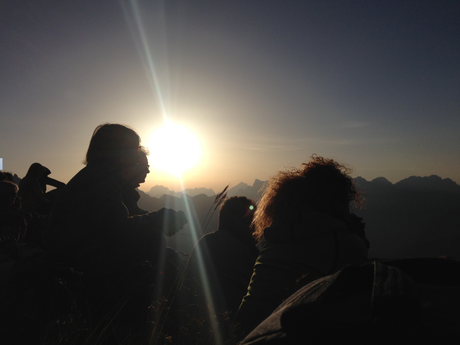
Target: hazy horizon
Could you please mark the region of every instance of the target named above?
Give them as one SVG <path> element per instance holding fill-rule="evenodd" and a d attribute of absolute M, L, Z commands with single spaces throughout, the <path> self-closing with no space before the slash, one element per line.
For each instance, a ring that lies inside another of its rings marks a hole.
<path fill-rule="evenodd" d="M 237 181 L 234 179 L 230 182 L 220 185 L 206 185 L 206 182 L 202 185 L 188 185 L 182 184 L 173 177 L 170 181 L 164 180 L 156 182 L 154 176 L 150 173 L 147 177 L 146 182 L 140 185 L 138 189 L 146 193 L 150 192 L 150 189 L 156 186 L 163 186 L 174 192 L 180 192 L 186 189 L 191 189 L 202 188 L 211 189 L 216 193 L 218 193 L 228 185 L 230 189 L 241 183 L 244 183 L 251 187 L 257 179 L 263 182 L 268 181 L 270 177 L 276 173 L 275 171 L 274 174 L 268 175 L 266 179 L 256 177 L 250 180 L 243 180 Z M 412 177 L 424 177 L 437 176 L 444 180 L 445 179 L 450 179 L 458 185 L 460 185 L 460 182 L 448 176 L 441 176 L 437 174 L 424 175 L 418 174 L 409 175 L 395 180 L 390 179 L 384 176 L 367 177 L 354 172 L 350 175 L 354 178 L 362 177 L 369 182 L 375 179 L 383 177 L 393 184 L 395 184 L 405 179 Z M 14 171 L 8 169 L 4 166 L 2 171 L 9 172 L 16 174 L 19 178 L 23 178 L 26 172 L 21 175 Z M 56 174 L 52 172 L 51 177 L 55 178 Z M 67 184 L 68 180 L 61 180 L 63 182 Z M 72 175 L 69 180 L 74 176 Z"/>
<path fill-rule="evenodd" d="M 202 186 L 186 187 L 185 189 L 175 190 L 161 184 L 154 184 L 147 188 L 143 183 L 138 189 L 142 191 L 147 194 L 148 194 L 153 187 L 160 186 L 168 188 L 172 192 L 181 192 L 186 189 L 199 189 L 204 188 L 213 190 L 216 194 L 223 190 L 226 186 L 226 185 L 219 189 L 215 189 L 210 187 Z M 460 185 L 458 182 L 448 177 L 443 177 L 434 174 L 429 176 L 412 175 L 397 181 L 391 181 L 384 176 L 380 176 L 370 179 L 365 178 L 362 176 L 351 176 L 354 178 L 364 178 L 367 182 L 371 182 L 376 179 L 380 178 L 384 178 L 390 182 L 394 185 L 395 184 L 411 177 L 419 177 L 423 178 L 433 176 L 439 176 L 442 180 L 449 179 L 458 185 Z M 254 182 L 257 180 L 264 182 L 267 180 L 263 180 L 256 178 L 249 182 L 241 181 L 237 183 L 232 184 L 228 184 L 230 189 L 236 186 L 241 183 L 244 183 L 250 187 L 253 186 Z"/>

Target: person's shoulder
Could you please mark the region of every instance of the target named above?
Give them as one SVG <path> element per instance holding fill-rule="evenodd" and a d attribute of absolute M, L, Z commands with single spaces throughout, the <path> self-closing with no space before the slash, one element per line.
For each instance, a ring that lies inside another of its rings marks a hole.
<path fill-rule="evenodd" d="M 85 179 L 90 173 L 87 166 L 85 166 L 72 177 L 67 184 L 69 186 L 76 183 L 77 182 L 82 179 Z"/>
<path fill-rule="evenodd" d="M 232 241 L 236 240 L 235 236 L 234 236 L 229 232 L 221 229 L 207 234 L 204 237 L 203 235 L 203 239 L 206 238 L 206 241 Z"/>
<path fill-rule="evenodd" d="M 201 245 L 205 243 L 215 241 L 217 237 L 218 238 L 219 238 L 219 234 L 218 236 L 217 231 L 213 231 L 215 232 L 210 232 L 205 234 L 198 240 L 197 245 Z"/>
<path fill-rule="evenodd" d="M 227 255 L 236 251 L 241 253 L 245 251 L 245 245 L 229 232 L 224 230 L 219 230 L 209 234 L 205 237 L 203 237 L 200 246 L 206 246 L 208 251 L 214 253 L 214 255 Z"/>
<path fill-rule="evenodd" d="M 108 184 L 115 183 L 114 175 L 110 170 L 95 166 L 91 166 L 87 165 L 80 170 L 67 184 L 70 188 L 75 188 L 75 187 L 79 188 L 83 185 L 104 185 Z"/>
<path fill-rule="evenodd" d="M 221 244 L 227 243 L 229 240 L 226 235 L 227 234 L 223 234 L 223 231 L 215 231 L 206 234 L 202 236 L 199 240 L 196 245 L 198 247 L 205 247 L 210 248 L 207 250 L 212 250 L 216 248 L 216 246 L 221 246 Z"/>

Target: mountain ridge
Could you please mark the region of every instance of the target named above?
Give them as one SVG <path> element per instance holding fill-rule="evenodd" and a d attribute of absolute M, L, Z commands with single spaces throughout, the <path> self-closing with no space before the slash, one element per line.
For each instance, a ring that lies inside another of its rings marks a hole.
<path fill-rule="evenodd" d="M 366 204 L 360 209 L 354 209 L 355 214 L 364 219 L 367 236 L 371 244 L 369 257 L 388 258 L 419 257 L 426 256 L 449 256 L 460 260 L 460 186 L 450 179 L 442 179 L 435 175 L 427 177 L 413 176 L 394 184 L 384 178 L 378 178 L 368 181 L 361 177 L 354 178 L 357 188 L 363 192 Z M 156 211 L 163 207 L 184 211 L 190 217 L 188 225 L 174 237 L 168 239 L 170 247 L 189 253 L 198 239 L 205 233 L 217 230 L 218 222 L 218 206 L 214 203 L 215 195 L 200 194 L 193 196 L 181 194 L 180 196 L 164 195 L 160 198 L 150 196 L 140 190 L 139 206 L 149 211 Z M 244 183 L 240 183 L 229 189 L 227 196 L 240 195 L 259 201 L 264 182 L 256 179 L 252 186 Z M 207 219 L 208 214 L 212 215 Z"/>
<path fill-rule="evenodd" d="M 218 194 L 211 189 L 202 187 L 200 188 L 186 189 L 180 192 L 172 191 L 168 188 L 161 185 L 156 185 L 147 192 L 143 191 L 142 192 L 150 196 L 159 198 L 164 195 L 168 195 L 177 197 L 181 198 L 184 194 L 193 197 L 202 194 L 209 196 L 214 196 Z M 227 197 L 243 195 L 253 199 L 257 198 L 258 194 L 265 182 L 257 179 L 256 178 L 252 186 L 251 186 L 243 182 L 239 183 L 233 187 L 230 187 L 227 191 Z"/>
<path fill-rule="evenodd" d="M 394 183 L 393 183 L 384 177 L 378 177 L 369 181 L 360 176 L 353 178 L 355 184 L 358 188 L 364 186 L 374 185 L 387 186 L 395 186 L 399 188 L 418 188 L 436 190 L 460 190 L 460 186 L 456 182 L 449 178 L 442 178 L 436 175 L 425 176 L 423 177 L 414 175 Z M 192 197 L 200 194 L 204 194 L 208 196 L 213 196 L 217 194 L 213 189 L 200 187 L 186 189 L 180 192 L 173 191 L 168 188 L 161 185 L 156 185 L 149 190 L 146 194 L 153 197 L 160 197 L 164 194 L 179 197 L 185 194 Z M 234 186 L 229 188 L 227 192 L 227 196 L 233 196 L 242 195 L 253 198 L 259 195 L 264 185 L 267 181 L 262 181 L 256 178 L 252 186 L 251 186 L 244 182 L 241 182 Z"/>
<path fill-rule="evenodd" d="M 163 195 L 169 195 L 173 196 L 180 197 L 185 194 L 186 195 L 192 196 L 192 197 L 200 194 L 204 194 L 208 196 L 212 196 L 217 194 L 211 189 L 200 187 L 202 188 L 192 188 L 186 189 L 180 192 L 171 191 L 170 189 L 161 185 L 156 185 L 150 189 L 149 192 L 143 192 L 153 197 L 160 197 Z"/>

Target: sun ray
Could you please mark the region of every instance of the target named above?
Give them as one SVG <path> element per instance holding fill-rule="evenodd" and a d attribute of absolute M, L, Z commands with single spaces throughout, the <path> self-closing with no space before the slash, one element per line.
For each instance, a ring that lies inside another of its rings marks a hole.
<path fill-rule="evenodd" d="M 151 48 L 148 42 L 148 38 L 142 22 L 140 11 L 136 1 L 129 1 L 134 20 L 128 22 L 133 32 L 136 32 L 135 38 L 147 71 L 149 80 L 154 94 L 158 100 L 164 122 L 164 126 L 155 131 L 148 141 L 147 145 L 151 153 L 150 163 L 155 167 L 173 174 L 177 176 L 184 190 L 186 186 L 183 186 L 182 173 L 197 163 L 201 155 L 201 150 L 199 141 L 193 134 L 184 127 L 176 125 L 169 121 L 159 77 L 158 77 Z M 198 219 L 191 205 L 186 200 L 186 214 L 189 220 L 194 220 L 189 223 L 192 237 L 194 242 L 198 241 L 198 231 L 201 231 L 201 227 L 195 225 L 195 217 Z M 218 331 L 218 327 L 211 312 L 211 307 L 208 312 L 215 344 L 219 345 L 223 343 L 223 339 Z M 209 305 L 213 306 L 213 301 L 209 289 L 208 276 L 209 272 L 204 272 L 203 268 L 200 279 L 205 287 L 206 295 Z M 199 252 L 198 256 L 200 263 L 205 259 L 203 253 Z M 127 15 L 127 5 L 122 5 L 125 10 L 125 15 Z"/>
<path fill-rule="evenodd" d="M 164 102 L 164 98 L 161 90 L 159 77 L 157 76 L 154 59 L 147 35 L 145 31 L 139 7 L 136 1 L 129 1 L 130 7 L 134 18 L 132 21 L 128 13 L 129 12 L 126 6 L 122 4 L 128 24 L 133 33 L 137 33 L 134 37 L 140 51 L 140 54 L 144 64 L 148 72 L 148 78 L 160 107 L 164 120 L 167 121 L 167 111 Z"/>

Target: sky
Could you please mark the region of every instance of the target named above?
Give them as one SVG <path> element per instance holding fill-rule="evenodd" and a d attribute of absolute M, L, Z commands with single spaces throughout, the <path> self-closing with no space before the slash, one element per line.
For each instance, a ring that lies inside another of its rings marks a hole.
<path fill-rule="evenodd" d="M 264 180 L 287 167 L 298 167 L 314 154 L 334 159 L 353 168 L 352 176 L 370 180 L 382 176 L 394 183 L 410 176 L 438 176 L 460 182 L 460 2 L 417 0 L 334 1 L 234 0 L 230 1 L 126 0 L 0 1 L 0 155 L 4 169 L 23 177 L 32 163 L 39 162 L 51 170 L 51 177 L 66 183 L 81 169 L 90 138 L 96 126 L 105 123 L 122 123 L 136 130 L 146 146 L 165 121 L 173 122 L 194 135 L 201 149 L 197 163 L 180 175 L 168 173 L 156 167 L 154 154 L 150 154 L 151 173 L 140 189 L 146 191 L 156 184 L 178 191 L 184 188 L 206 187 L 218 192 L 226 186 L 244 182 L 252 185 L 255 179 Z M 165 151 L 174 143 L 179 145 L 175 164 L 181 166 L 193 145 L 180 134 L 169 134 L 149 148 L 152 152 Z"/>

